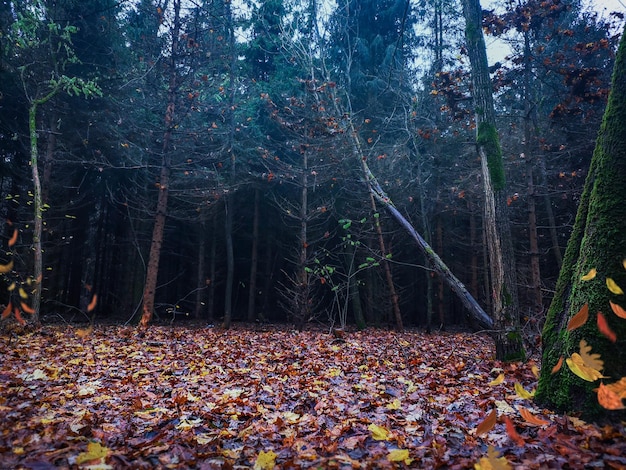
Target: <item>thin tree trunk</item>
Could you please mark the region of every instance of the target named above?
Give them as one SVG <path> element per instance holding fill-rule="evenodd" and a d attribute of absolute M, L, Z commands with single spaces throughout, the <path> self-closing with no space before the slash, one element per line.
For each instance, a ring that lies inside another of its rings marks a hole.
<path fill-rule="evenodd" d="M 197 320 L 201 318 L 204 305 L 205 294 L 207 286 L 205 270 L 206 242 L 206 222 L 203 220 L 198 223 L 199 229 L 196 275 L 196 287 L 194 313 L 194 318 Z M 204 219 L 204 215 L 200 217 Z"/>
<path fill-rule="evenodd" d="M 523 342 L 519 326 L 519 310 L 515 263 L 506 203 L 504 165 L 496 125 L 495 110 L 493 102 L 493 88 L 489 75 L 486 48 L 482 31 L 482 11 L 479 0 L 463 0 L 463 10 L 466 21 L 465 36 L 472 72 L 473 92 L 474 104 L 476 109 L 477 145 L 480 158 L 483 183 L 484 205 L 484 225 L 488 247 L 491 276 L 491 292 L 495 327 L 496 357 L 501 360 L 518 360 L 525 357 Z"/>
<path fill-rule="evenodd" d="M 235 121 L 234 118 L 235 96 L 235 65 L 236 61 L 235 46 L 231 6 L 230 2 L 225 2 L 226 16 L 228 36 L 231 59 L 229 70 L 229 108 L 228 112 L 229 124 L 229 130 L 227 144 L 227 151 L 230 162 L 230 179 L 231 189 L 234 191 L 236 177 L 236 156 L 233 148 L 234 144 Z M 225 293 L 225 301 L 223 327 L 227 329 L 230 328 L 232 321 L 232 315 L 234 272 L 234 259 L 233 226 L 235 206 L 234 201 L 234 192 L 225 197 L 225 209 L 226 213 L 225 222 L 225 238 L 226 248 L 227 270 Z"/>
<path fill-rule="evenodd" d="M 40 102 L 35 101 L 31 103 L 29 111 L 29 126 L 31 150 L 31 156 L 30 161 L 33 184 L 34 214 L 33 235 L 33 277 L 35 281 L 34 286 L 33 298 L 31 308 L 35 311 L 32 315 L 32 319 L 34 323 L 39 323 L 40 308 L 43 276 L 43 260 L 42 241 L 41 243 L 43 222 L 41 186 L 38 165 L 38 142 L 36 125 L 37 109 Z"/>
<path fill-rule="evenodd" d="M 256 319 L 256 301 L 258 258 L 259 232 L 260 216 L 260 207 L 261 193 L 259 188 L 255 188 L 254 210 L 252 236 L 251 260 L 250 267 L 248 306 L 247 318 L 250 323 Z"/>
<path fill-rule="evenodd" d="M 216 282 L 217 248 L 217 239 L 215 223 L 212 223 L 211 240 L 209 259 L 209 288 L 207 304 L 207 321 L 209 324 L 213 323 L 215 316 L 215 302 Z"/>
<path fill-rule="evenodd" d="M 151 320 L 154 313 L 154 305 L 161 253 L 168 207 L 169 183 L 171 168 L 170 143 L 174 126 L 176 102 L 176 95 L 178 83 L 177 56 L 179 47 L 180 17 L 181 0 L 174 0 L 174 20 L 172 30 L 171 54 L 169 64 L 169 78 L 167 104 L 164 119 L 165 130 L 163 135 L 161 168 L 158 184 L 158 194 L 155 217 L 143 295 L 143 311 L 140 323 L 141 327 L 147 327 Z"/>
<path fill-rule="evenodd" d="M 530 43 L 529 32 L 525 31 L 524 36 L 524 117 L 523 123 L 524 127 L 524 142 L 527 171 L 529 240 L 530 270 L 531 277 L 530 282 L 530 286 L 533 314 L 537 315 L 543 313 L 543 303 L 541 287 L 540 257 L 538 240 L 534 174 L 535 159 L 533 155 L 533 146 L 531 140 L 531 125 L 533 121 L 532 116 L 534 113 L 534 106 L 531 99 L 532 87 L 532 72 Z"/>

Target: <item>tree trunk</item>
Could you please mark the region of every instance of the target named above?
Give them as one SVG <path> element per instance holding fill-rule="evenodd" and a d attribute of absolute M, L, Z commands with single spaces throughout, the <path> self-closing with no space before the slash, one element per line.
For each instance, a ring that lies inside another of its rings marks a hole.
<path fill-rule="evenodd" d="M 207 286 L 205 270 L 206 238 L 206 225 L 203 214 L 201 216 L 201 220 L 198 224 L 199 233 L 198 242 L 197 264 L 196 269 L 196 290 L 194 312 L 194 318 L 197 320 L 202 318 L 202 313 L 204 309 L 204 299 Z"/>
<path fill-rule="evenodd" d="M 33 309 L 32 320 L 35 323 L 39 323 L 40 308 L 43 276 L 43 255 L 41 238 L 42 238 L 43 217 L 42 208 L 41 184 L 38 166 L 38 142 L 36 125 L 37 109 L 41 101 L 35 101 L 31 103 L 29 111 L 29 127 L 31 151 L 31 156 L 30 161 L 33 184 L 34 214 L 33 237 L 32 241 L 34 258 L 33 263 L 33 277 L 35 281 L 31 308 Z"/>
<path fill-rule="evenodd" d="M 527 171 L 528 214 L 530 269 L 530 287 L 533 321 L 535 316 L 540 316 L 543 311 L 543 303 L 541 287 L 540 257 L 538 240 L 534 172 L 535 161 L 532 142 L 531 125 L 533 121 L 534 105 L 531 97 L 532 91 L 532 73 L 530 41 L 529 33 L 527 30 L 524 34 L 524 118 L 523 122 L 524 132 L 524 142 Z"/>
<path fill-rule="evenodd" d="M 622 288 L 626 288 L 626 210 L 623 193 L 626 186 L 626 34 L 623 34 L 617 54 L 608 102 L 585 184 L 572 234 L 568 243 L 554 298 L 549 309 L 543 332 L 543 349 L 542 366 L 536 398 L 537 402 L 570 413 L 581 413 L 586 420 L 626 419 L 626 413 L 607 410 L 599 405 L 595 389 L 601 384 L 597 381 L 587 381 L 572 373 L 569 367 L 564 365 L 556 372 L 551 372 L 560 359 L 579 351 L 581 339 L 591 346 L 591 354 L 598 354 L 604 362 L 602 371 L 604 384 L 618 381 L 626 375 L 626 319 L 618 317 L 608 302 L 626 308 L 625 296 L 609 292 L 610 278 Z M 568 322 L 586 303 L 591 317 L 583 326 L 567 332 Z M 599 331 L 597 320 L 602 311 L 610 328 L 616 335 L 614 343 Z M 592 269 L 597 269 L 598 276 L 590 281 L 581 278 Z M 616 398 L 616 405 L 623 403 Z"/>
<path fill-rule="evenodd" d="M 259 188 L 255 188 L 254 210 L 252 236 L 251 261 L 250 266 L 248 305 L 247 319 L 250 323 L 256 319 L 256 301 L 258 258 L 260 212 L 260 205 L 261 193 Z"/>
<path fill-rule="evenodd" d="M 472 71 L 473 95 L 476 111 L 477 145 L 480 158 L 483 183 L 484 205 L 484 224 L 489 255 L 491 290 L 495 331 L 496 357 L 501 360 L 519 360 L 525 357 L 523 342 L 519 326 L 519 312 L 515 263 L 506 204 L 504 167 L 496 124 L 492 85 L 489 75 L 485 44 L 482 29 L 482 11 L 479 0 L 463 0 L 463 10 L 466 21 L 465 36 Z"/>
<path fill-rule="evenodd" d="M 233 235 L 234 198 L 234 194 L 230 194 L 224 197 L 225 221 L 225 227 L 226 261 L 226 275 L 224 315 L 222 326 L 227 329 L 232 325 L 232 313 L 234 274 L 234 258 Z"/>
<path fill-rule="evenodd" d="M 165 131 L 163 137 L 160 177 L 158 183 L 158 194 L 155 217 L 143 295 L 143 311 L 140 323 L 142 327 L 147 327 L 154 313 L 154 305 L 161 252 L 164 235 L 168 204 L 171 157 L 169 154 L 170 150 L 170 143 L 174 127 L 176 100 L 176 94 L 178 81 L 177 62 L 177 55 L 179 47 L 180 19 L 181 0 L 174 0 L 174 21 L 171 33 L 171 51 L 169 65 L 169 75 L 168 94 L 164 122 Z"/>

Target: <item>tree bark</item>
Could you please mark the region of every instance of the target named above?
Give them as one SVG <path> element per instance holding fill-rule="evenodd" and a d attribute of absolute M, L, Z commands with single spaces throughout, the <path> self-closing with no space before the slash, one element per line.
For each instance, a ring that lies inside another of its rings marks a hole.
<path fill-rule="evenodd" d="M 256 301 L 258 258 L 260 214 L 260 205 L 261 193 L 259 188 L 255 189 L 254 210 L 252 236 L 252 244 L 250 260 L 249 292 L 248 299 L 248 307 L 247 318 L 250 323 L 256 319 Z"/>
<path fill-rule="evenodd" d="M 578 351 L 582 339 L 592 348 L 591 354 L 599 354 L 604 363 L 602 373 L 606 378 L 602 379 L 605 385 L 626 376 L 626 320 L 613 314 L 609 301 L 626 308 L 624 296 L 609 292 L 607 281 L 611 279 L 621 287 L 626 288 L 626 265 L 623 261 L 626 255 L 626 208 L 622 191 L 626 186 L 626 30 L 621 39 L 614 67 L 611 90 L 578 210 L 574 228 L 568 243 L 554 298 L 549 309 L 542 336 L 543 342 L 542 368 L 536 395 L 537 402 L 565 412 L 581 413 L 584 420 L 626 419 L 626 412 L 609 411 L 599 405 L 596 393 L 599 381 L 584 381 L 564 365 L 556 372 L 551 372 L 559 361 Z M 567 331 L 568 322 L 586 303 L 591 318 L 578 329 Z M 596 320 L 602 311 L 610 329 L 617 335 L 614 343 L 599 331 Z M 596 269 L 598 274 L 592 281 L 581 278 L 592 269 Z"/>
<path fill-rule="evenodd" d="M 169 188 L 169 183 L 171 168 L 170 143 L 174 127 L 176 100 L 176 95 L 178 84 L 177 57 L 179 46 L 181 0 L 174 0 L 174 20 L 171 33 L 171 48 L 169 64 L 169 79 L 167 101 L 164 119 L 165 130 L 163 136 L 160 176 L 158 183 L 158 193 L 155 218 L 148 261 L 143 297 L 143 311 L 140 323 L 142 327 L 148 326 L 154 313 L 154 305 L 162 246 L 164 235 L 168 204 Z"/>
<path fill-rule="evenodd" d="M 504 167 L 496 123 L 492 84 L 489 75 L 486 48 L 482 31 L 482 11 L 479 0 L 463 0 L 463 10 L 466 21 L 465 35 L 468 53 L 471 62 L 474 104 L 476 109 L 477 145 L 480 158 L 483 183 L 484 205 L 484 224 L 489 255 L 491 292 L 495 330 L 496 357 L 501 360 L 519 360 L 525 357 L 523 342 L 519 326 L 519 312 L 515 263 L 506 204 Z"/>

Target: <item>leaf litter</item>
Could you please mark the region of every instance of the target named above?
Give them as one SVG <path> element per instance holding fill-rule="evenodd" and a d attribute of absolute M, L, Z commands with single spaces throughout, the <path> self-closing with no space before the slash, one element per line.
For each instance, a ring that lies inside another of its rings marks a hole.
<path fill-rule="evenodd" d="M 495 361 L 490 338 L 466 333 L 428 334 L 379 330 L 349 333 L 340 344 L 323 331 L 294 332 L 284 327 L 219 329 L 152 327 L 143 331 L 125 327 L 99 326 L 85 335 L 71 328 L 49 327 L 22 336 L 0 338 L 0 462 L 1 468 L 227 468 L 529 468 L 585 468 L 606 464 L 609 469 L 626 467 L 624 428 L 593 425 L 537 407 L 527 391 L 536 388 L 536 363 L 510 364 Z"/>

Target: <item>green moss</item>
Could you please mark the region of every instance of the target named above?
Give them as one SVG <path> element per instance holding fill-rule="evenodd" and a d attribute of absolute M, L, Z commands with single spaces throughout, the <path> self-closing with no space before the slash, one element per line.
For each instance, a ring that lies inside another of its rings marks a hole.
<path fill-rule="evenodd" d="M 483 147 L 487 156 L 487 161 L 494 191 L 499 191 L 505 189 L 506 181 L 504 167 L 502 159 L 502 151 L 497 130 L 494 126 L 485 122 L 481 122 L 478 127 L 477 138 L 477 144 Z"/>

